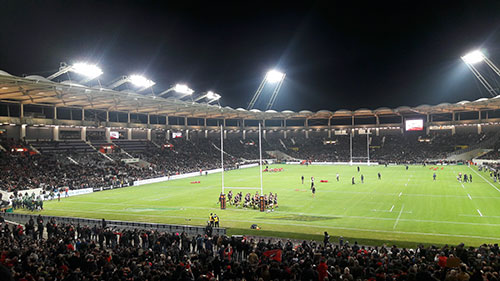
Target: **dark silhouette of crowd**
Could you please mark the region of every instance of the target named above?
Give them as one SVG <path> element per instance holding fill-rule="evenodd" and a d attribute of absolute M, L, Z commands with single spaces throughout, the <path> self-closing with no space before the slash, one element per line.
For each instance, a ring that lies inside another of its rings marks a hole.
<path fill-rule="evenodd" d="M 330 236 L 325 232 L 324 242 L 253 238 L 242 236 L 220 236 L 202 235 L 190 236 L 183 233 L 167 233 L 144 229 L 117 229 L 105 224 L 94 226 L 60 224 L 55 220 L 45 221 L 41 216 L 31 220 L 24 226 L 2 222 L 0 229 L 0 280 L 14 280 L 315 280 L 443 280 L 447 281 L 476 280 L 499 280 L 500 260 L 500 250 L 497 244 L 477 247 L 455 246 L 418 246 L 412 249 L 384 246 L 375 247 L 352 244 L 342 239 L 334 243 L 330 243 Z"/>

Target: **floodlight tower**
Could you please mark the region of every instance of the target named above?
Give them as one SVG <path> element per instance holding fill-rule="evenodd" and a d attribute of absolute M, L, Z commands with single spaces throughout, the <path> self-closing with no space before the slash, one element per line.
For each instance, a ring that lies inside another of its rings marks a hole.
<path fill-rule="evenodd" d="M 204 94 L 200 96 L 193 100 L 196 101 L 194 102 L 201 100 L 205 98 L 207 99 L 207 104 L 209 104 L 215 101 L 218 101 L 221 97 L 220 95 L 212 91 L 209 91 Z"/>
<path fill-rule="evenodd" d="M 186 85 L 184 84 L 176 84 L 175 86 L 160 93 L 158 96 L 163 96 L 170 92 L 174 91 L 183 95 L 182 97 L 186 96 L 187 95 L 192 95 L 194 92 L 194 90 L 193 90 Z"/>
<path fill-rule="evenodd" d="M 253 96 L 247 108 L 247 110 L 249 110 L 253 108 L 256 102 L 260 96 L 264 87 L 268 82 L 271 83 L 276 84 L 266 109 L 267 110 L 271 109 L 276 99 L 282 84 L 285 78 L 286 74 L 278 71 L 276 70 L 271 70 L 266 73 L 266 75 L 261 83 L 258 88 L 256 92 Z"/>
<path fill-rule="evenodd" d="M 67 73 L 71 71 L 86 77 L 84 80 L 80 81 L 80 83 L 84 83 L 96 78 L 103 73 L 101 69 L 96 65 L 91 64 L 84 62 L 80 62 L 69 65 L 65 62 L 61 62 L 60 65 L 59 71 L 47 77 L 48 80 L 51 80 L 63 74 Z"/>
<path fill-rule="evenodd" d="M 461 58 L 476 77 L 480 82 L 492 96 L 497 96 L 499 93 L 491 85 L 488 81 L 479 71 L 475 66 L 477 64 L 484 61 L 500 78 L 500 71 L 496 65 L 490 60 L 479 50 L 475 50 L 461 57 Z"/>
<path fill-rule="evenodd" d="M 111 90 L 112 89 L 116 88 L 125 83 L 129 83 L 141 88 L 137 91 L 140 92 L 151 87 L 156 84 L 154 81 L 150 80 L 145 77 L 141 75 L 131 75 L 129 76 L 123 76 L 119 78 L 114 82 L 108 86 Z"/>

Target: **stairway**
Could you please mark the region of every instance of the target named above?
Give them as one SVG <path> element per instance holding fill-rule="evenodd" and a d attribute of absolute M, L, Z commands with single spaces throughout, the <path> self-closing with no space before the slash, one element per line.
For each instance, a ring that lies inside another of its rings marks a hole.
<path fill-rule="evenodd" d="M 275 158 L 279 160 L 285 160 L 294 161 L 298 161 L 298 159 L 294 158 L 287 154 L 281 151 L 277 150 L 274 150 L 270 151 L 266 151 L 267 154 L 273 158 Z"/>

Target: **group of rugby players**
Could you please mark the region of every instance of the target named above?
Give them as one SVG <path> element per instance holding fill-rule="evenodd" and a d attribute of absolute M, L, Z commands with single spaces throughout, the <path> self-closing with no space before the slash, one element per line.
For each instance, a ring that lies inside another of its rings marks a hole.
<path fill-rule="evenodd" d="M 260 195 L 258 191 L 252 196 L 250 193 L 247 193 L 244 198 L 242 192 L 236 193 L 234 196 L 232 190 L 230 190 L 228 194 L 228 200 L 229 204 L 237 207 L 241 206 L 245 208 L 252 208 L 257 209 L 260 205 Z M 263 198 L 265 206 L 268 209 L 273 210 L 278 207 L 277 193 L 273 194 L 271 191 L 269 194 L 270 195 L 264 194 Z"/>

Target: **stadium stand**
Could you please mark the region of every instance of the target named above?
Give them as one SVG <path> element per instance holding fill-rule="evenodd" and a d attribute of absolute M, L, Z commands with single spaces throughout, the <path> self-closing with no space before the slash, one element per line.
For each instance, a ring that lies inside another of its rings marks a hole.
<path fill-rule="evenodd" d="M 44 221 L 41 216 L 23 226 L 2 221 L 0 241 L 2 280 L 498 280 L 500 253 L 498 245 L 483 245 L 477 248 L 462 245 L 437 247 L 421 245 L 414 249 L 398 248 L 394 246 L 368 247 L 340 240 L 332 244 L 327 237 L 322 244 L 315 241 L 267 240 L 248 237 L 200 235 L 190 236 L 185 233 L 167 233 L 144 229 L 122 229 L 106 226 L 71 225 L 54 220 Z"/>
<path fill-rule="evenodd" d="M 131 183 L 135 180 L 206 170 L 220 167 L 220 140 L 216 138 L 194 138 L 190 140 L 179 138 L 170 140 L 159 147 L 147 140 L 114 140 L 110 143 L 102 140 L 91 141 L 91 145 L 83 141 L 35 141 L 28 144 L 14 139 L 5 139 L 0 143 L 8 150 L 0 153 L 2 158 L 0 164 L 6 180 L 2 184 L 2 190 L 21 190 L 42 187 L 69 185 L 70 189 L 90 187 L 102 187 L 111 183 L 112 179 Z M 442 159 L 451 151 L 463 146 L 473 146 L 492 134 L 434 134 L 427 136 L 421 134 L 403 135 L 371 136 L 370 157 L 372 161 L 408 163 L 418 163 Z M 278 150 L 298 159 L 304 159 L 314 161 L 349 161 L 349 136 L 336 136 L 332 138 L 313 136 L 307 139 L 296 136 L 288 139 L 272 137 L 263 142 L 263 150 Z M 237 137 L 231 137 L 225 141 L 226 165 L 230 166 L 240 162 L 259 158 L 258 142 L 251 138 L 243 140 Z M 366 155 L 366 136 L 355 136 L 353 140 L 353 156 Z M 122 163 L 122 159 L 140 158 L 148 167 Z M 29 149 L 30 144 L 42 154 L 36 153 Z M 489 153 L 482 157 L 496 157 L 497 154 Z M 26 148 L 21 152 L 12 151 L 13 148 Z M 102 147 L 113 147 L 113 149 L 104 151 Z M 63 179 L 55 183 L 54 178 Z"/>

